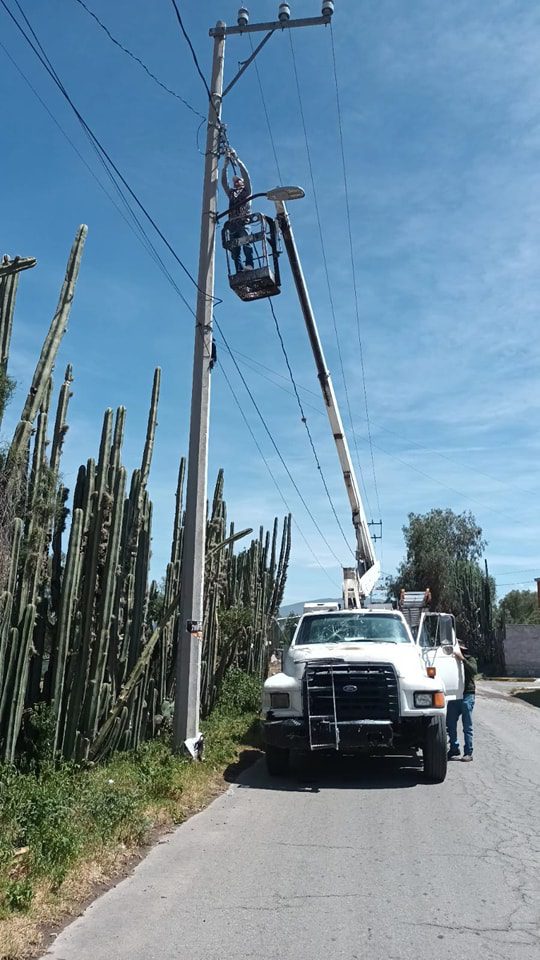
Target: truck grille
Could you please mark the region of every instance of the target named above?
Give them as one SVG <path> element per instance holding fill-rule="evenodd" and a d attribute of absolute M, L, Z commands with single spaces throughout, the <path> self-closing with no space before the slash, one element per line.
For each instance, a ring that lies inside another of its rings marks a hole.
<path fill-rule="evenodd" d="M 338 723 L 359 720 L 390 720 L 397 719 L 399 715 L 398 688 L 395 670 L 391 664 L 371 663 L 350 663 L 337 661 L 308 661 L 305 668 L 304 681 L 306 713 L 313 719 L 334 716 L 332 677 L 334 683 L 336 718 Z"/>

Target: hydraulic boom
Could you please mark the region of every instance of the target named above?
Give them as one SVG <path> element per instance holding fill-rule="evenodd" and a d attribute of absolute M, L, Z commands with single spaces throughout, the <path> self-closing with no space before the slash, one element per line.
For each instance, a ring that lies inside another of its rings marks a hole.
<path fill-rule="evenodd" d="M 376 558 L 364 509 L 331 377 L 327 367 L 296 245 L 286 207 L 282 201 L 276 201 L 277 219 L 291 267 L 317 369 L 318 376 L 351 507 L 356 540 L 356 568 L 343 568 L 343 598 L 346 607 L 360 607 L 362 598 L 371 593 L 380 575 L 380 565 Z"/>

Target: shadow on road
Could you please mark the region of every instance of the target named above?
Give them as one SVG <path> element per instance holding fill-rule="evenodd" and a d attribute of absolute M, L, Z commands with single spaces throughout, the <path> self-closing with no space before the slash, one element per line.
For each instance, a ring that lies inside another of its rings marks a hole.
<path fill-rule="evenodd" d="M 306 766 L 299 770 L 293 770 L 287 777 L 270 777 L 258 750 L 245 750 L 237 763 L 229 766 L 225 772 L 225 778 L 228 782 L 235 783 L 241 788 L 278 791 L 317 793 L 325 789 L 349 789 L 360 790 L 383 789 L 401 789 L 415 787 L 421 784 L 428 785 L 423 775 L 421 760 L 411 755 L 399 757 L 381 758 L 361 758 L 339 757 L 327 759 L 311 758 Z"/>

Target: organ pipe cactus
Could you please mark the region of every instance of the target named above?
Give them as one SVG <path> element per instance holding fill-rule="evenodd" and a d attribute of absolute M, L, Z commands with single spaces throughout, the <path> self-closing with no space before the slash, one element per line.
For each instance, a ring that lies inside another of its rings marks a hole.
<path fill-rule="evenodd" d="M 134 748 L 156 733 L 174 695 L 176 649 L 179 631 L 179 600 L 182 572 L 185 460 L 180 460 L 171 545 L 162 598 L 149 576 L 152 535 L 152 507 L 148 486 L 156 434 L 161 372 L 155 370 L 141 462 L 128 480 L 121 458 L 126 419 L 125 408 L 105 411 L 98 456 L 79 468 L 72 500 L 59 478 L 74 373 L 68 365 L 58 398 L 51 443 L 48 438 L 54 360 L 69 314 L 87 228 L 80 228 L 71 252 L 63 289 L 8 456 L 7 467 L 18 483 L 17 516 L 9 525 L 9 558 L 4 570 L 0 596 L 0 760 L 15 761 L 25 712 L 38 704 L 48 705 L 54 722 L 54 753 L 73 760 L 97 759 L 116 749 Z M 248 547 L 236 554 L 234 544 L 251 532 L 228 524 L 223 471 L 219 471 L 207 516 L 206 573 L 202 659 L 202 709 L 207 713 L 216 701 L 225 673 L 233 664 L 264 675 L 268 654 L 267 638 L 282 595 L 290 543 L 290 517 L 284 520 L 280 546 L 277 520 L 271 534 L 261 530 Z M 0 280 L 1 343 L 9 346 L 15 277 Z"/>

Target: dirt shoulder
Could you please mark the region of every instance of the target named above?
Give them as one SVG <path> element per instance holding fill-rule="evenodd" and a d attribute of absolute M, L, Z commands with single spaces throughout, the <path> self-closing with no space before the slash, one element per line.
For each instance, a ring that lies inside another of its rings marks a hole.
<path fill-rule="evenodd" d="M 15 839 L 17 825 L 21 826 L 21 809 L 29 803 L 28 815 L 35 821 L 35 829 L 27 831 L 25 847 L 12 846 L 9 861 L 0 865 L 0 960 L 30 960 L 40 957 L 63 927 L 86 909 L 91 902 L 130 873 L 153 846 L 178 825 L 202 809 L 227 788 L 245 767 L 259 757 L 257 719 L 252 713 L 240 716 L 211 719 L 206 732 L 207 752 L 205 761 L 197 763 L 173 756 L 168 746 L 161 743 L 148 744 L 136 755 L 123 755 L 92 771 L 68 772 L 51 772 L 42 790 L 28 796 L 32 786 L 27 777 L 11 784 L 13 796 L 11 839 Z M 5 804 L 0 809 L 0 826 L 11 828 Z M 64 821 L 47 822 L 47 807 L 51 818 L 63 815 L 58 807 L 63 808 Z M 87 843 L 77 833 L 76 817 L 81 820 L 79 830 L 86 831 Z M 76 853 L 70 853 L 70 844 L 77 844 Z M 72 802 L 64 795 L 72 788 Z M 65 863 L 61 861 L 62 848 L 66 851 Z"/>

